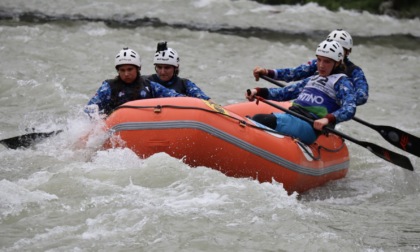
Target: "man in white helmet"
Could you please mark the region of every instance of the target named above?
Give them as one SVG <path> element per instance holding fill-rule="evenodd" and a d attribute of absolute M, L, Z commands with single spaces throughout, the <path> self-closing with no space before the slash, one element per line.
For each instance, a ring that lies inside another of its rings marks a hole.
<path fill-rule="evenodd" d="M 344 74 L 343 57 L 344 52 L 342 47 L 337 41 L 329 40 L 325 40 L 319 44 L 316 50 L 316 54 L 318 74 L 307 78 L 297 83 L 281 88 L 255 88 L 246 93 L 246 98 L 251 101 L 254 100 L 254 96 L 259 96 L 266 99 L 280 101 L 294 100 L 291 107 L 289 109 L 314 120 L 313 126 L 299 118 L 287 113 L 260 114 L 254 115 L 252 119 L 273 129 L 281 133 L 298 139 L 305 144 L 310 144 L 314 142 L 319 135 L 323 127 L 329 124 L 334 125 L 341 122 L 349 120 L 354 116 L 356 109 L 354 90 L 351 82 L 348 77 Z"/>
<path fill-rule="evenodd" d="M 90 114 L 98 112 L 108 115 L 116 108 L 126 102 L 134 100 L 161 97 L 170 97 L 185 96 L 154 82 L 141 78 L 140 69 L 141 71 L 141 59 L 139 54 L 133 50 L 128 48 L 124 48 L 115 56 L 115 65 L 118 75 L 113 79 L 105 80 L 95 94 L 88 103 L 85 109 L 86 113 Z"/>
<path fill-rule="evenodd" d="M 205 94 L 196 84 L 189 80 L 178 76 L 179 72 L 179 66 L 180 59 L 178 53 L 173 49 L 167 47 L 167 42 L 160 42 L 157 46 L 157 50 L 154 56 L 154 61 L 155 69 L 156 73 L 148 76 L 143 77 L 147 79 L 159 83 L 167 88 L 172 89 L 180 93 L 190 97 L 194 97 L 206 100 L 210 100 L 210 97 Z"/>
<path fill-rule="evenodd" d="M 351 53 L 353 45 L 353 40 L 349 33 L 341 29 L 338 29 L 331 32 L 327 37 L 327 39 L 331 39 L 340 43 L 344 49 L 344 58 L 343 62 L 346 67 L 345 74 L 349 77 L 353 84 L 355 90 L 356 102 L 358 106 L 366 103 L 369 96 L 369 87 L 364 73 L 362 69 L 349 60 L 349 54 Z M 295 68 L 273 69 L 266 69 L 258 66 L 254 68 L 253 72 L 254 78 L 258 81 L 260 75 L 266 75 L 274 79 L 288 82 L 301 80 L 315 74 L 317 70 L 317 60 L 313 59 L 306 64 L 303 64 Z"/>

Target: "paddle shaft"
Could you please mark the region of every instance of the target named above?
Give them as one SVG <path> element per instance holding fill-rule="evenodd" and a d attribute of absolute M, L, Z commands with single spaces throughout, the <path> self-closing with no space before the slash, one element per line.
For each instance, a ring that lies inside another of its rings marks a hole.
<path fill-rule="evenodd" d="M 346 135 L 334 129 L 329 126 L 324 126 L 324 130 L 331 133 L 335 134 L 341 137 L 359 145 L 367 149 L 377 156 L 389 162 L 408 170 L 413 171 L 414 169 L 412 165 L 410 160 L 406 157 L 397 153 L 391 151 L 379 146 L 369 142 L 361 141 Z M 303 120 L 313 125 L 313 120 L 291 110 L 284 108 L 266 100 L 264 98 L 256 96 L 257 100 L 261 101 L 271 106 L 290 114 Z"/>
<path fill-rule="evenodd" d="M 352 119 L 357 122 L 362 124 L 376 131 L 387 141 L 393 145 L 407 152 L 420 157 L 420 138 L 405 132 L 399 129 L 389 126 L 374 125 L 354 116 Z M 265 75 L 262 75 L 259 77 L 280 87 L 284 87 L 287 86 Z"/>

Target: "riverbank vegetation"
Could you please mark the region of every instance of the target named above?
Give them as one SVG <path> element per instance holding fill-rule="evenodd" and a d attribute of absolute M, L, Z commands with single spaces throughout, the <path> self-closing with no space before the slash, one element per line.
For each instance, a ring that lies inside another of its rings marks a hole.
<path fill-rule="evenodd" d="M 263 4 L 278 5 L 283 4 L 294 5 L 299 4 L 303 5 L 312 2 L 325 7 L 333 11 L 337 11 L 340 7 L 348 10 L 367 11 L 374 14 L 383 14 L 399 18 L 420 18 L 420 1 L 416 0 L 354 0 L 350 1 L 346 0 L 254 0 Z"/>

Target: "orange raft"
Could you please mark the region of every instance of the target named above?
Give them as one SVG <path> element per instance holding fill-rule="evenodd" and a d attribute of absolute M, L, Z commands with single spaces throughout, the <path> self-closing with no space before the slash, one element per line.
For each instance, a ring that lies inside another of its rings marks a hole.
<path fill-rule="evenodd" d="M 275 108 L 263 103 L 244 102 L 223 107 L 200 99 L 187 97 L 140 100 L 129 102 L 121 106 L 106 119 L 106 124 L 112 135 L 105 143 L 104 148 L 123 147 L 129 148 L 142 158 L 146 158 L 158 152 L 164 152 L 183 161 L 192 167 L 203 166 L 215 169 L 220 171 L 228 176 L 237 177 L 250 177 L 261 182 L 279 181 L 289 193 L 296 192 L 301 193 L 310 189 L 324 184 L 329 181 L 345 177 L 349 166 L 349 157 L 348 150 L 343 140 L 336 135 L 320 136 L 314 144 L 307 146 L 297 140 L 290 137 L 281 135 L 245 117 L 249 114 L 278 112 Z M 290 103 L 277 103 L 278 105 L 288 107 Z"/>

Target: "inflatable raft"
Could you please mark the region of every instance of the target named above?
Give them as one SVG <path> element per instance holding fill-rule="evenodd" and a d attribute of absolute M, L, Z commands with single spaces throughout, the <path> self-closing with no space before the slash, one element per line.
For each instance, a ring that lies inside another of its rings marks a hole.
<path fill-rule="evenodd" d="M 343 139 L 333 134 L 320 136 L 314 144 L 307 146 L 297 140 L 290 137 L 281 135 L 251 120 L 246 116 L 258 113 L 270 113 L 278 110 L 264 103 L 245 102 L 222 107 L 218 105 L 201 99 L 186 97 L 138 100 L 126 103 L 113 112 L 106 120 L 106 124 L 111 133 L 111 137 L 105 142 L 104 148 L 128 147 L 141 157 L 145 158 L 159 152 L 164 152 L 183 161 L 192 167 L 203 166 L 215 169 L 229 176 L 256 179 L 261 182 L 280 182 L 289 193 L 296 192 L 301 193 L 310 189 L 324 184 L 329 181 L 345 177 L 349 166 L 349 153 Z M 289 107 L 290 103 L 276 103 L 282 106 Z"/>

